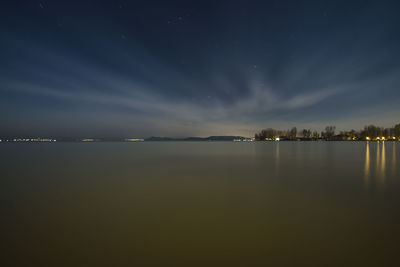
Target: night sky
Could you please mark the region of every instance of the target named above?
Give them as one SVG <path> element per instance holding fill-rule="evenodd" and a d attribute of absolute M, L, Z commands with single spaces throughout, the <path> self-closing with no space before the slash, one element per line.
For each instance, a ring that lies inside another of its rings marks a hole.
<path fill-rule="evenodd" d="M 287 129 L 294 126 L 319 130 L 328 125 L 336 125 L 338 129 L 359 129 L 369 122 L 388 127 L 400 122 L 400 1 L 214 1 L 117 1 L 73 1 L 36 1 L 2 0 L 0 11 L 0 135 L 27 136 L 67 136 L 120 137 L 236 135 L 253 136 L 255 132 L 268 127 Z"/>

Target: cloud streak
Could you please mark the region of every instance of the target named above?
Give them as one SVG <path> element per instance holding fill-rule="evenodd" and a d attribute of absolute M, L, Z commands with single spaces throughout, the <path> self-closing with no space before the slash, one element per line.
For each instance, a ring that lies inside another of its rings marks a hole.
<path fill-rule="evenodd" d="M 248 95 L 237 99 L 229 104 L 223 103 L 218 99 L 208 99 L 206 103 L 202 102 L 190 101 L 180 99 L 172 100 L 161 94 L 148 89 L 150 87 L 143 84 L 139 85 L 132 81 L 122 81 L 117 78 L 112 80 L 108 77 L 107 79 L 100 79 L 103 86 L 112 88 L 112 93 L 99 91 L 94 88 L 88 88 L 74 87 L 73 83 L 69 83 L 68 89 L 52 88 L 24 82 L 5 82 L 1 83 L 1 89 L 5 91 L 17 93 L 21 95 L 35 95 L 47 98 L 52 98 L 73 103 L 84 106 L 89 105 L 95 105 L 100 110 L 118 108 L 124 108 L 124 113 L 131 114 L 131 118 L 149 119 L 147 121 L 174 120 L 175 124 L 188 125 L 186 124 L 225 123 L 239 121 L 247 119 L 251 122 L 251 117 L 278 110 L 295 110 L 311 106 L 321 102 L 327 98 L 338 94 L 340 90 L 320 90 L 304 94 L 296 95 L 288 99 L 273 92 L 273 90 L 260 87 L 253 87 Z"/>

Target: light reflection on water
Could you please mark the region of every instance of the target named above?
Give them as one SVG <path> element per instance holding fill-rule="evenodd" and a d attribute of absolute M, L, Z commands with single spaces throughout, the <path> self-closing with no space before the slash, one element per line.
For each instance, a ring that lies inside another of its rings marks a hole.
<path fill-rule="evenodd" d="M 365 161 L 364 174 L 364 178 L 365 184 L 368 188 L 369 184 L 370 178 L 370 154 L 369 141 L 367 141 L 366 144 Z"/>
<path fill-rule="evenodd" d="M 380 175 L 381 180 L 382 178 L 382 183 L 385 183 L 385 176 L 386 160 L 385 145 L 385 141 L 382 142 L 381 153 L 381 158 Z"/>
<path fill-rule="evenodd" d="M 376 170 L 378 174 L 379 172 L 378 173 L 379 168 L 380 164 L 379 165 L 380 161 L 380 142 L 375 143 L 377 144 L 376 151 Z"/>
<path fill-rule="evenodd" d="M 397 168 L 398 164 L 396 156 L 396 146 L 399 145 L 395 142 L 388 143 L 384 141 L 382 142 L 368 142 L 367 140 L 365 147 L 364 173 L 364 183 L 368 188 L 372 182 L 377 184 L 381 186 L 385 186 L 388 181 L 388 177 L 392 177 L 392 182 L 397 182 L 396 175 L 398 171 Z M 371 149 L 375 149 L 375 157 L 371 157 Z M 374 168 L 374 175 L 371 175 L 371 168 Z M 386 148 L 389 149 L 389 152 L 386 151 Z M 371 178 L 376 179 L 373 181 L 371 179 Z"/>
<path fill-rule="evenodd" d="M 392 175 L 395 175 L 396 171 L 396 167 L 398 164 L 396 161 L 396 142 L 393 142 L 392 147 L 393 152 L 392 153 Z"/>
<path fill-rule="evenodd" d="M 279 172 L 280 166 L 279 167 L 280 159 L 280 152 L 279 148 L 280 148 L 279 142 L 276 142 L 275 155 L 275 164 L 276 162 L 275 168 L 276 172 L 276 176 L 279 176 Z"/>

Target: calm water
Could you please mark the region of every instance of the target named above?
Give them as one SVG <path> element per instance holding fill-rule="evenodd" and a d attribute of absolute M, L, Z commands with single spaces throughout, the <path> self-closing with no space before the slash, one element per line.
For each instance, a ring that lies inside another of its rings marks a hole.
<path fill-rule="evenodd" d="M 88 143 L 0 144 L 1 250 L 0 266 L 252 266 L 400 266 L 400 143 L 330 142 L 284 142 L 254 143 L 218 142 L 147 142 L 141 143 Z"/>

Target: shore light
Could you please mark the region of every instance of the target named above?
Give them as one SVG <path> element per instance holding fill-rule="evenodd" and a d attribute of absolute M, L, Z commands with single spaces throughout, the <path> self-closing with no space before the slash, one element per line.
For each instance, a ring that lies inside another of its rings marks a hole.
<path fill-rule="evenodd" d="M 278 137 L 274 139 L 276 140 L 274 141 L 280 141 L 280 138 Z"/>
<path fill-rule="evenodd" d="M 370 140 L 370 137 L 366 137 L 366 140 Z"/>

